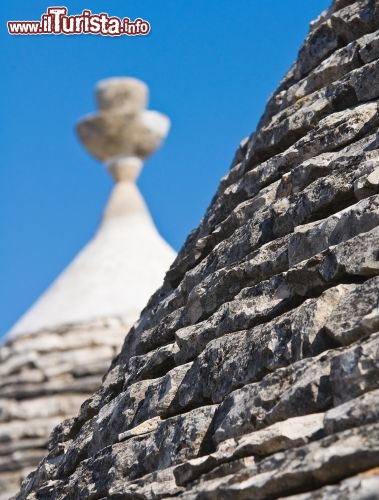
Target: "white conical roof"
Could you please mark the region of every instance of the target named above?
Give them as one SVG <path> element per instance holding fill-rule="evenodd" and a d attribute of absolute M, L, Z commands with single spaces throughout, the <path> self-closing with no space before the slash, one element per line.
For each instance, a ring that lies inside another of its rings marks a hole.
<path fill-rule="evenodd" d="M 98 231 L 93 238 L 31 308 L 22 316 L 9 333 L 13 336 L 64 325 L 89 321 L 94 319 L 118 316 L 130 324 L 134 322 L 152 294 L 161 284 L 165 273 L 175 256 L 175 252 L 162 238 L 157 231 L 143 199 L 135 183 L 136 178 L 142 165 L 142 159 L 154 151 L 168 132 L 169 120 L 159 113 L 145 110 L 147 87 L 136 79 L 112 79 L 101 82 L 98 88 L 98 99 L 101 110 L 98 114 L 88 116 L 79 123 L 78 133 L 85 146 L 98 158 L 106 163 L 116 182 Z"/>
<path fill-rule="evenodd" d="M 105 163 L 116 181 L 98 230 L 90 241 L 40 298 L 13 327 L 0 352 L 0 463 L 0 498 L 11 498 L 19 488 L 20 483 L 47 453 L 45 447 L 53 427 L 63 420 L 74 416 L 83 402 L 98 389 L 103 375 L 118 352 L 127 332 L 136 320 L 151 295 L 161 285 L 165 273 L 176 254 L 158 233 L 135 181 L 145 158 L 154 152 L 168 132 L 169 121 L 163 114 L 146 110 L 147 86 L 137 80 L 121 78 L 103 81 L 98 87 L 97 95 L 100 112 L 85 118 L 79 123 L 78 132 L 83 143 L 94 156 Z"/>
<path fill-rule="evenodd" d="M 118 183 L 114 189 L 103 222 L 94 237 L 75 258 L 72 262 L 37 301 L 15 325 L 9 335 L 27 333 L 64 324 L 83 322 L 98 318 L 113 316 L 120 316 L 128 323 L 133 323 L 153 292 L 161 285 L 165 273 L 176 254 L 158 233 L 136 186 L 132 183 Z M 120 213 L 111 214 L 117 209 Z"/>

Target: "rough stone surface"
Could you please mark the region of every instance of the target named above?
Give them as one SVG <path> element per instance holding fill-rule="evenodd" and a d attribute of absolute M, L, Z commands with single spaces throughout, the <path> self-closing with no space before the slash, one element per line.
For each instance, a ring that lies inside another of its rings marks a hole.
<path fill-rule="evenodd" d="M 83 404 L 77 417 L 58 425 L 50 439 L 50 452 L 23 484 L 18 499 L 161 499 L 176 498 L 205 500 L 294 498 L 379 499 L 379 163 L 378 111 L 379 3 L 372 0 L 336 0 L 312 25 L 296 61 L 269 102 L 256 132 L 242 142 L 233 161 L 199 227 L 191 233 L 160 288 L 150 300 L 104 378 L 102 387 Z"/>
<path fill-rule="evenodd" d="M 119 349 L 128 326 L 116 318 L 107 318 L 102 321 L 98 320 L 82 324 L 62 326 L 58 329 L 36 332 L 26 335 L 17 336 L 0 349 L 0 500 L 7 500 L 19 487 L 21 482 L 39 462 L 46 453 L 49 436 L 53 428 L 64 419 L 77 413 L 84 399 L 99 387 L 102 375 Z"/>
<path fill-rule="evenodd" d="M 92 239 L 31 308 L 25 313 L 8 334 L 5 345 L 0 348 L 0 500 L 7 499 L 19 489 L 22 480 L 36 466 L 46 453 L 50 433 L 59 422 L 76 414 L 84 400 L 100 387 L 102 376 L 119 350 L 125 335 L 138 317 L 140 311 L 153 291 L 161 284 L 168 265 L 173 261 L 175 253 L 158 233 L 141 194 L 134 182 L 143 163 L 140 157 L 129 158 L 119 157 L 107 164 L 116 182 L 97 232 Z M 148 122 L 149 112 L 145 110 L 148 89 L 142 82 L 127 77 L 101 81 L 97 88 L 97 97 L 101 115 L 105 113 L 109 120 L 114 115 L 133 118 L 138 115 L 145 122 L 145 133 L 155 135 L 154 144 L 150 143 L 150 155 L 166 133 L 156 121 Z M 131 119 L 114 131 L 122 147 L 127 141 L 129 145 L 139 141 L 141 130 Z M 140 359 L 138 375 L 154 363 L 158 365 L 173 357 L 175 349 L 162 349 L 158 356 L 151 355 Z M 163 409 L 171 401 L 175 385 L 180 383 L 181 366 L 177 374 L 163 379 L 162 383 L 173 384 L 157 401 Z M 95 140 L 90 128 L 85 135 L 91 142 Z M 137 418 L 141 418 L 141 425 L 145 427 L 142 410 Z M 168 121 L 162 114 L 161 120 Z"/>

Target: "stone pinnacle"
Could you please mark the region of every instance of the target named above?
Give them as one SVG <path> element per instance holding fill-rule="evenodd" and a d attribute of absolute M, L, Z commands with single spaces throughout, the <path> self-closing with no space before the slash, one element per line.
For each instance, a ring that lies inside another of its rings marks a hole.
<path fill-rule="evenodd" d="M 148 101 L 148 87 L 138 79 L 123 77 L 105 79 L 99 82 L 96 87 L 96 97 L 99 112 L 83 117 L 77 125 L 77 132 L 82 143 L 93 156 L 105 164 L 116 182 L 134 181 L 138 175 L 144 160 L 155 152 L 165 138 L 170 128 L 170 121 L 167 116 L 159 112 L 146 109 Z"/>

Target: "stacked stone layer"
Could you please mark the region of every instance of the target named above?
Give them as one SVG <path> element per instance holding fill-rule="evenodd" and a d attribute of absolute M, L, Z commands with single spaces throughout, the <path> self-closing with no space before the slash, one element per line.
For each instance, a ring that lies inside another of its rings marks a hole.
<path fill-rule="evenodd" d="M 9 332 L 5 345 L 0 348 L 0 500 L 6 500 L 20 489 L 21 482 L 46 454 L 49 435 L 56 425 L 63 420 L 76 415 L 82 402 L 100 387 L 102 376 L 121 347 L 124 338 L 151 294 L 163 281 L 164 273 L 176 255 L 158 233 L 142 196 L 135 183 L 145 157 L 151 155 L 167 134 L 169 126 L 169 119 L 158 112 L 146 110 L 148 88 L 139 80 L 118 77 L 101 81 L 97 87 L 97 96 L 100 112 L 86 117 L 78 124 L 78 132 L 85 146 L 93 153 L 95 148 L 99 158 L 104 160 L 116 182 L 95 235 L 70 264 Z M 145 144 L 143 157 L 124 155 L 130 153 L 139 154 L 141 141 Z M 109 140 L 112 144 L 113 158 L 109 158 Z"/>
<path fill-rule="evenodd" d="M 222 182 L 200 226 L 191 234 L 166 277 L 163 287 L 152 297 L 104 379 L 102 387 L 82 405 L 78 416 L 57 426 L 50 440 L 50 453 L 24 483 L 18 498 L 158 499 L 169 498 L 197 499 L 334 498 L 378 498 L 379 484 L 379 124 L 379 4 L 372 0 L 338 0 L 314 22 L 295 63 L 269 102 L 256 133 L 241 143 L 229 172 Z"/>
<path fill-rule="evenodd" d="M 10 340 L 0 351 L 0 498 L 6 500 L 19 489 L 21 482 L 37 465 L 46 454 L 48 439 L 52 429 L 64 419 L 77 413 L 83 400 L 100 387 L 102 375 L 108 367 L 110 361 L 118 351 L 128 327 L 120 318 L 107 318 L 107 319 L 72 325 L 63 325 L 57 328 L 16 337 Z"/>

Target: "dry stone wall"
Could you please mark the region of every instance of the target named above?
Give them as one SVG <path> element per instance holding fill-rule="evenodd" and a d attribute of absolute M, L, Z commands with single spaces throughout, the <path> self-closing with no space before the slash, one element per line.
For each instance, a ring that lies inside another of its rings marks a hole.
<path fill-rule="evenodd" d="M 160 499 L 176 497 L 190 500 L 294 498 L 356 499 L 379 498 L 379 112 L 379 4 L 374 0 L 338 0 L 313 23 L 296 61 L 270 100 L 256 132 L 243 141 L 200 226 L 192 232 L 167 275 L 163 287 L 157 291 L 127 336 L 122 349 L 105 376 L 102 387 L 84 402 L 77 417 L 59 424 L 49 441 L 50 453 L 23 484 L 19 499 Z"/>

